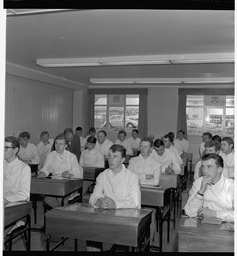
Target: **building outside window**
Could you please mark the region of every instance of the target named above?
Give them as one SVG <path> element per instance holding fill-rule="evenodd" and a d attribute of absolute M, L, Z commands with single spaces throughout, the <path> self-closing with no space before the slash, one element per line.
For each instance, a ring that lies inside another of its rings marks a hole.
<path fill-rule="evenodd" d="M 234 137 L 234 96 L 227 96 L 217 95 L 213 96 L 207 95 L 187 95 L 186 109 L 187 129 L 189 135 L 200 135 L 204 132 L 209 131 L 214 135 L 218 135 L 222 137 L 227 136 Z"/>

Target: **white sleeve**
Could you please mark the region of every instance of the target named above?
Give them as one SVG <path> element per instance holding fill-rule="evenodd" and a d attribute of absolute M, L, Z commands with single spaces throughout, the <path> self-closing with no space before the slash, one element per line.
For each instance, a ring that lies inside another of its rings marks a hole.
<path fill-rule="evenodd" d="M 39 164 L 40 163 L 40 159 L 37 148 L 34 144 L 32 148 L 32 154 L 33 158 L 31 160 L 32 164 Z"/>
<path fill-rule="evenodd" d="M 39 172 L 39 173 L 42 172 L 47 176 L 49 175 L 52 170 L 51 165 L 53 154 L 53 152 L 50 152 L 46 159 L 42 168 Z"/>
<path fill-rule="evenodd" d="M 172 168 L 175 174 L 180 174 L 181 172 L 181 168 L 179 164 L 178 164 L 174 153 L 171 152 L 170 156 L 171 158 Z"/>
<path fill-rule="evenodd" d="M 160 180 L 161 171 L 161 167 L 160 163 L 158 163 L 154 165 L 153 168 L 153 177 L 155 178 L 149 179 L 141 180 L 141 184 L 154 185 L 158 185 Z"/>
<path fill-rule="evenodd" d="M 68 170 L 71 175 L 72 173 L 73 177 L 74 178 L 82 178 L 82 171 L 78 162 L 77 158 L 74 154 L 70 154 L 70 158 L 69 158 L 70 160 L 71 168 L 72 169 Z"/>
<path fill-rule="evenodd" d="M 93 192 L 90 197 L 89 202 L 92 206 L 95 206 L 96 201 L 100 198 L 104 198 L 104 190 L 103 177 L 104 173 L 102 173 L 104 172 L 100 173 L 96 179 L 96 184 L 94 188 Z"/>

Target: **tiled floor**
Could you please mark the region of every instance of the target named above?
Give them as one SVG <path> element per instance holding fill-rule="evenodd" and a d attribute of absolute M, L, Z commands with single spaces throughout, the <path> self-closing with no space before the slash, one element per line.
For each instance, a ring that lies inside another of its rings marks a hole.
<path fill-rule="evenodd" d="M 176 212 L 176 226 L 174 230 L 173 226 L 173 222 L 171 219 L 170 230 L 170 241 L 168 244 L 166 239 L 167 235 L 167 224 L 168 223 L 164 222 L 163 229 L 163 252 L 178 252 L 178 247 L 177 230 L 179 223 L 179 218 L 181 215 L 182 205 L 184 205 L 184 202 L 181 203 L 183 204 L 179 203 L 178 215 Z M 45 233 L 32 231 L 31 234 L 31 251 L 46 251 L 46 237 Z M 33 209 L 31 218 L 32 222 L 32 227 L 43 227 L 43 211 L 42 202 L 38 202 L 37 205 L 38 206 L 37 211 L 37 223 L 35 226 L 34 222 Z M 64 245 L 59 246 L 55 251 L 74 251 L 74 240 L 70 239 L 64 242 Z M 26 250 L 22 239 L 19 236 L 13 243 L 12 250 L 22 251 Z M 78 251 L 86 251 L 86 245 L 85 241 L 78 240 Z M 62 237 L 53 237 L 51 240 L 51 246 L 53 247 Z M 159 245 L 159 237 L 157 232 L 155 236 L 155 240 L 154 245 L 157 246 Z M 187 199 L 187 195 L 185 198 L 186 191 L 183 191 L 183 199 Z M 187 186 L 187 190 L 191 189 L 190 188 L 190 180 Z M 105 250 L 110 248 L 107 246 L 109 248 L 104 248 Z M 172 219 L 173 214 L 171 214 Z"/>

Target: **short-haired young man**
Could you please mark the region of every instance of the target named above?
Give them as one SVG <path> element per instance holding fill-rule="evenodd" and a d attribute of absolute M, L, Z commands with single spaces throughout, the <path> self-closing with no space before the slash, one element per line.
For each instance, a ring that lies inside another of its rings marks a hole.
<path fill-rule="evenodd" d="M 127 134 L 125 130 L 120 130 L 118 133 L 118 138 L 114 143 L 114 144 L 118 144 L 123 146 L 126 150 L 126 155 L 128 155 L 132 156 L 133 154 L 132 147 L 131 149 L 131 144 L 126 137 Z"/>
<path fill-rule="evenodd" d="M 220 150 L 221 146 L 219 142 L 217 141 L 210 140 L 206 142 L 204 146 L 205 146 L 205 154 L 213 153 L 218 154 L 220 153 Z M 196 180 L 200 177 L 203 176 L 202 172 L 201 163 L 201 159 L 196 163 L 194 171 L 194 180 Z"/>
<path fill-rule="evenodd" d="M 95 147 L 95 148 L 103 154 L 106 159 L 108 156 L 110 147 L 113 145 L 113 142 L 107 139 L 107 133 L 103 130 L 99 130 L 97 134 L 97 141 Z"/>
<path fill-rule="evenodd" d="M 133 129 L 131 135 L 132 136 L 128 138 L 129 143 L 130 142 L 132 149 L 133 150 L 140 150 L 140 146 L 141 140 L 138 136 L 139 132 L 138 129 Z"/>
<path fill-rule="evenodd" d="M 220 157 L 221 155 L 224 161 L 224 168 L 223 172 L 224 176 L 231 178 L 234 178 L 235 174 L 234 176 L 234 142 L 232 138 L 230 137 L 224 137 L 221 142 L 221 148 Z"/>
<path fill-rule="evenodd" d="M 204 132 L 202 136 L 202 138 L 203 142 L 200 144 L 199 149 L 199 154 L 201 158 L 205 150 L 205 146 L 204 148 L 205 142 L 206 142 L 212 139 L 212 134 L 209 132 Z"/>
<path fill-rule="evenodd" d="M 234 222 L 234 180 L 226 178 L 222 173 L 223 169 L 223 161 L 222 157 L 216 154 L 205 154 L 202 158 L 202 168 L 203 176 L 198 179 L 194 182 L 192 187 L 189 193 L 189 197 L 187 203 L 184 208 L 186 214 L 190 217 L 215 217 L 219 218 L 223 221 Z"/>
<path fill-rule="evenodd" d="M 188 151 L 189 143 L 187 139 L 186 141 L 185 137 L 184 139 L 185 133 L 181 128 L 178 132 L 177 139 L 174 140 L 174 145 L 178 150 L 179 154 L 182 155 L 183 153 L 187 153 Z"/>
<path fill-rule="evenodd" d="M 75 135 L 77 135 L 80 139 L 81 149 L 81 153 L 85 148 L 86 144 L 86 140 L 83 136 L 82 138 L 83 131 L 82 127 L 76 127 L 75 131 Z"/>
<path fill-rule="evenodd" d="M 4 147 L 4 157 L 3 174 L 4 172 L 3 179 L 3 193 L 4 205 L 8 202 L 25 201 L 29 200 L 30 196 L 31 178 L 31 170 L 29 166 L 22 161 L 18 159 L 17 154 L 19 150 L 20 146 L 19 142 L 17 138 L 13 136 L 9 136 L 5 138 Z"/>

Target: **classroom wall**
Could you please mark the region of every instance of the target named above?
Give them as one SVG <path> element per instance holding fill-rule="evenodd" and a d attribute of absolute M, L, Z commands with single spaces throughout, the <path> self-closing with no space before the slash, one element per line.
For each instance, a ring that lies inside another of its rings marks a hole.
<path fill-rule="evenodd" d="M 44 130 L 47 130 L 52 138 L 53 138 L 61 132 L 67 127 L 72 127 L 73 121 L 73 90 L 60 87 L 45 83 L 7 74 L 6 77 L 5 102 L 5 136 L 13 135 L 17 137 L 21 131 L 28 131 L 31 135 L 30 141 L 35 144 L 39 142 L 40 133 Z"/>

